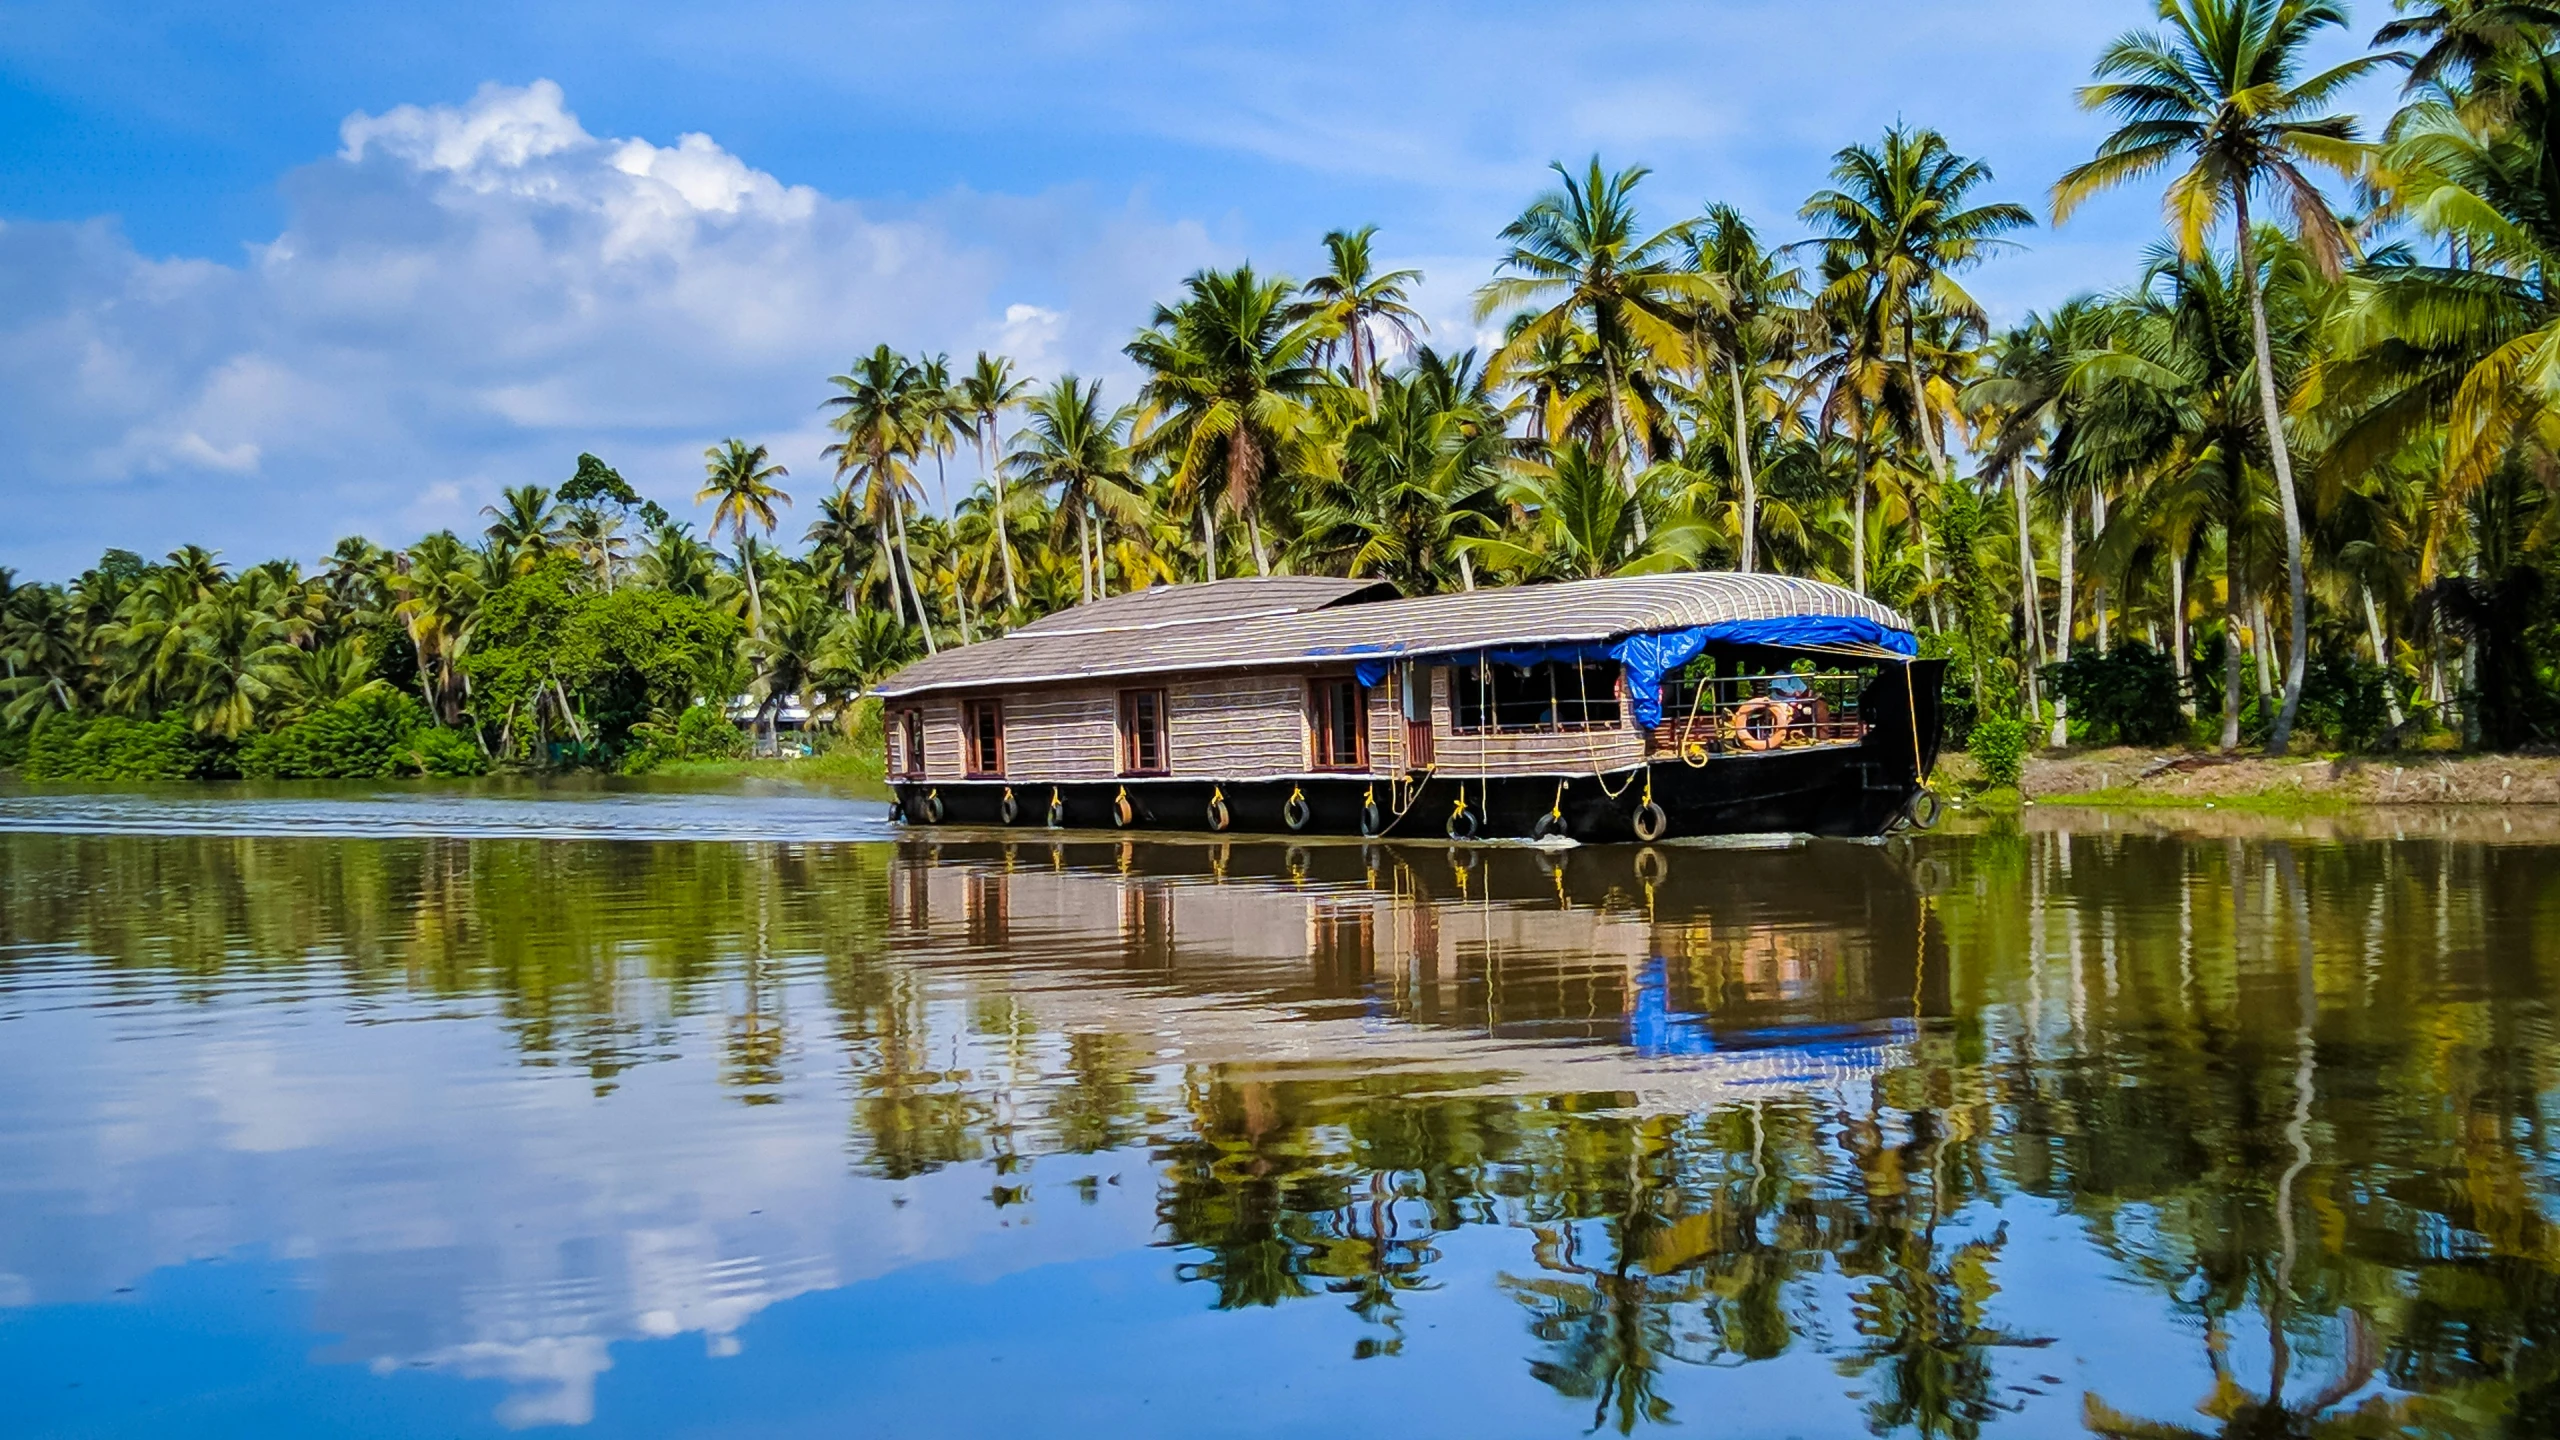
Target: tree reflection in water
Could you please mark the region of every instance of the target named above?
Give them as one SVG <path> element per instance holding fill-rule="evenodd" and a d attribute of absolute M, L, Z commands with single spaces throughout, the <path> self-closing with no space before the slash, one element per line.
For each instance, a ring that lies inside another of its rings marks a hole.
<path fill-rule="evenodd" d="M 712 1017 L 722 1081 L 743 1104 L 793 1103 L 809 1075 L 841 1072 L 849 1165 L 888 1181 L 983 1165 L 989 1205 L 1038 1205 L 1045 1165 L 1091 1184 L 1102 1156 L 1153 1168 L 1155 1221 L 1174 1276 L 1218 1310 L 1334 1303 L 1357 1321 L 1347 1357 L 1409 1364 L 1422 1306 L 1462 1302 L 1456 1236 L 1504 1237 L 1494 1290 L 1520 1319 L 1522 1365 L 1601 1429 L 1696 1422 L 1721 1373 L 1808 1354 L 1831 1366 L 1875 1433 L 1973 1437 L 2078 1376 L 2077 1419 L 2109 1437 L 2560 1434 L 2560 1193 L 2544 1121 L 2560 1072 L 2551 1008 L 2560 858 L 2544 847 L 2428 841 L 2288 841 L 2016 830 L 1787 852 L 1491 853 L 1464 867 L 1425 847 L 949 843 L 888 848 L 0 837 L 0 958 L 78 950 L 126 986 L 202 997 L 325 971 L 351 992 L 483 998 L 529 1064 L 582 1068 L 600 1092 L 675 1049 L 682 1019 Z M 2038 1279 L 2010 1238 L 2019 1215 L 2053 1215 L 2124 1284 L 2124 1303 L 2181 1319 L 2212 1386 L 2191 1419 L 2156 1418 L 2158 1356 L 2067 1361 L 2011 1304 Z"/>

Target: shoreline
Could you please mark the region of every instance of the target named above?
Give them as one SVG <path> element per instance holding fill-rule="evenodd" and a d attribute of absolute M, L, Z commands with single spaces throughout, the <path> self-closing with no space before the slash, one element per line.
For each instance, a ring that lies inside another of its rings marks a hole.
<path fill-rule="evenodd" d="M 1951 754 L 1941 760 L 1937 778 L 1974 808 L 2057 805 L 2118 809 L 2239 810 L 2278 815 L 2462 807 L 2550 807 L 2560 813 L 2560 756 L 2413 754 L 2292 757 L 2280 760 L 2245 752 L 2226 757 L 2214 752 L 2103 747 L 2033 753 L 2027 758 L 2016 798 L 1976 793 L 1980 773 L 1970 756 Z"/>

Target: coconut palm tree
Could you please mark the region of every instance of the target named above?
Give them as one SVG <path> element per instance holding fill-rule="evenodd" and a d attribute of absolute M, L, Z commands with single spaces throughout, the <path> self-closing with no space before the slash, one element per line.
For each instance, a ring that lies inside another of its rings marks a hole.
<path fill-rule="evenodd" d="M 1702 305 L 1722 306 L 1727 299 L 1722 283 L 1683 264 L 1684 225 L 1646 234 L 1639 225 L 1632 192 L 1650 170 L 1638 165 L 1608 174 L 1595 154 L 1579 180 L 1559 162 L 1551 166 L 1562 183 L 1539 197 L 1500 233 L 1507 245 L 1494 279 L 1477 292 L 1478 318 L 1524 306 L 1539 306 L 1494 355 L 1488 368 L 1496 384 L 1507 380 L 1559 334 L 1581 330 L 1601 371 L 1609 447 L 1628 495 L 1634 495 L 1636 428 L 1631 392 L 1651 367 L 1683 365 L 1689 346 L 1685 314 Z M 1639 509 L 1635 538 L 1641 542 L 1643 519 Z"/>
<path fill-rule="evenodd" d="M 2055 224 L 2095 194 L 2185 162 L 2166 190 L 2168 221 L 2181 254 L 2192 260 L 2204 255 L 2208 233 L 2227 216 L 2233 225 L 2240 285 L 2252 320 L 2259 394 L 2286 541 L 2291 630 L 2283 704 L 2269 741 L 2270 754 L 2284 755 L 2297 714 L 2307 658 L 2308 624 L 2303 528 L 2267 326 L 2249 202 L 2254 193 L 2266 193 L 2292 215 L 2300 242 L 2325 273 L 2335 276 L 2342 267 L 2347 238 L 2309 170 L 2316 167 L 2353 180 L 2366 171 L 2352 116 L 2330 113 L 2330 104 L 2345 87 L 2389 60 L 2380 54 L 2355 57 L 2305 79 L 2306 52 L 2321 30 L 2346 24 L 2346 11 L 2329 0 L 2163 0 L 2163 30 L 2124 35 L 2103 52 L 2095 68 L 2096 82 L 2078 92 L 2083 108 L 2111 113 L 2124 123 L 2100 143 L 2094 158 L 2067 171 L 2052 189 Z"/>
<path fill-rule="evenodd" d="M 1028 422 L 1018 433 L 1003 468 L 1019 480 L 1057 494 L 1055 513 L 1060 531 L 1072 524 L 1078 534 L 1081 599 L 1094 600 L 1101 580 L 1101 545 L 1093 526 L 1099 514 L 1134 520 L 1142 514 L 1131 469 L 1127 437 L 1134 419 L 1131 407 L 1105 408 L 1101 398 L 1101 381 L 1085 382 L 1068 373 L 1024 404 Z"/>
<path fill-rule="evenodd" d="M 491 556 L 510 574 L 529 573 L 543 557 L 562 545 L 567 537 L 564 512 L 553 501 L 552 492 L 546 487 L 530 484 L 502 489 L 500 504 L 482 507 L 481 513 L 491 519 L 484 533 Z"/>
<path fill-rule="evenodd" d="M 416 657 L 421 697 L 440 725 L 458 724 L 464 696 L 461 660 L 467 650 L 485 588 L 471 551 L 450 531 L 439 531 L 422 539 L 401 556 L 388 584 L 395 601 L 392 614 L 408 635 Z"/>
<path fill-rule="evenodd" d="M 1210 497 L 1209 476 L 1221 476 L 1228 505 L 1246 524 L 1258 573 L 1271 572 L 1259 518 L 1265 481 L 1290 456 L 1308 422 L 1307 402 L 1326 382 L 1309 360 L 1324 331 L 1320 319 L 1293 318 L 1288 298 L 1296 288 L 1287 278 L 1258 276 L 1248 264 L 1231 271 L 1201 270 L 1184 281 L 1185 296 L 1172 306 L 1157 306 L 1149 326 L 1124 349 L 1145 373 L 1135 445 L 1141 457 L 1168 461 L 1179 486 Z M 1204 503 L 1204 527 L 1214 532 L 1213 503 Z"/>
<path fill-rule="evenodd" d="M 1784 262 L 1783 252 L 1763 246 L 1747 219 L 1734 206 L 1710 204 L 1690 231 L 1687 242 L 1690 267 L 1719 281 L 1723 303 L 1694 305 L 1689 311 L 1694 361 L 1699 366 L 1701 398 L 1710 387 L 1707 371 L 1722 369 L 1731 398 L 1731 451 L 1740 497 L 1738 567 L 1747 574 L 1757 569 L 1758 490 L 1753 451 L 1760 424 L 1784 412 L 1770 383 L 1783 378 L 1807 321 L 1798 271 Z"/>
<path fill-rule="evenodd" d="M 1505 536 L 1464 536 L 1453 543 L 1477 561 L 1531 580 L 1564 580 L 1676 571 L 1690 567 L 1709 537 L 1706 528 L 1692 517 L 1669 512 L 1652 471 L 1641 477 L 1632 495 L 1612 477 L 1605 461 L 1577 442 L 1568 442 L 1550 463 L 1522 462 L 1500 488 L 1500 495 L 1528 518 L 1525 527 Z M 1659 512 L 1645 525 L 1639 512 L 1648 506 Z"/>
<path fill-rule="evenodd" d="M 1815 227 L 1828 281 L 1823 298 L 1873 306 L 1898 335 L 1912 421 L 1928 457 L 1933 483 L 1943 483 L 1947 473 L 1944 441 L 1932 419 L 1917 333 L 1923 310 L 1979 325 L 1983 309 L 1956 279 L 2004 244 L 2000 237 L 2035 223 L 2026 208 L 2005 202 L 1967 205 L 1970 193 L 1994 177 L 1986 164 L 1958 155 L 1937 131 L 1894 125 L 1877 146 L 1851 145 L 1835 153 L 1831 188 L 1815 193 L 1802 208 L 1801 217 Z"/>
<path fill-rule="evenodd" d="M 893 604 L 903 622 L 910 605 L 930 655 L 937 649 L 923 594 L 915 582 L 912 557 L 905 547 L 906 515 L 915 484 L 907 462 L 921 452 L 925 432 L 923 372 L 884 343 L 856 362 L 849 372 L 829 377 L 838 392 L 823 403 L 837 412 L 829 424 L 842 438 L 822 452 L 837 462 L 837 474 L 849 485 L 858 478 L 864 485 L 864 510 L 879 536 L 882 554 L 896 557 L 891 574 Z M 898 598 L 897 579 L 905 580 L 905 597 Z"/>
<path fill-rule="evenodd" d="M 1002 563 L 1008 610 L 1019 613 L 1021 602 L 1010 526 L 1011 510 L 1005 504 L 1002 483 L 993 476 L 992 457 L 1002 450 L 1001 421 L 1005 413 L 1019 406 L 1032 387 L 1029 379 L 1015 377 L 1012 360 L 979 352 L 970 373 L 962 378 L 957 387 L 962 403 L 970 413 L 972 441 L 978 456 L 979 479 L 998 496 L 992 521 Z"/>
<path fill-rule="evenodd" d="M 1332 230 L 1322 238 L 1328 257 L 1328 268 L 1305 283 L 1297 313 L 1323 321 L 1326 337 L 1317 347 L 1318 358 L 1330 359 L 1337 345 L 1345 353 L 1353 385 L 1375 399 L 1378 393 L 1374 326 L 1393 330 L 1410 346 L 1417 341 L 1417 330 L 1428 328 L 1409 304 L 1409 287 L 1423 279 L 1420 270 L 1405 269 L 1376 273 L 1372 256 L 1372 241 L 1379 227 L 1371 224 L 1352 231 Z"/>
<path fill-rule="evenodd" d="M 750 522 L 769 535 L 778 523 L 775 506 L 791 504 L 791 497 L 772 483 L 788 474 L 787 468 L 771 462 L 766 446 L 751 446 L 733 437 L 705 450 L 705 481 L 694 502 L 715 501 L 711 527 L 715 531 L 725 524 L 731 528 L 737 544 L 749 598 L 749 635 L 762 633 L 762 608 L 756 569 L 748 546 Z"/>

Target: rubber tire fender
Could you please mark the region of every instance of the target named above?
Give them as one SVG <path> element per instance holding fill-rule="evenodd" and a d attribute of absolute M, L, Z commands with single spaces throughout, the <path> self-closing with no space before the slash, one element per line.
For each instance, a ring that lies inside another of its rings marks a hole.
<path fill-rule="evenodd" d="M 1453 811 L 1444 828 L 1448 838 L 1453 841 L 1473 841 L 1476 837 L 1479 829 L 1474 812 L 1461 809 Z"/>
<path fill-rule="evenodd" d="M 1649 844 L 1660 839 L 1667 832 L 1668 820 L 1666 812 L 1657 804 L 1648 800 L 1637 809 L 1633 818 L 1634 833 L 1639 840 Z"/>
<path fill-rule="evenodd" d="M 1232 814 L 1226 801 L 1222 798 L 1213 798 L 1208 804 L 1206 811 L 1206 819 L 1210 829 L 1214 832 L 1225 832 L 1232 823 Z"/>
<path fill-rule="evenodd" d="M 1542 841 L 1553 837 L 1568 835 L 1569 825 L 1559 814 L 1552 811 L 1539 817 L 1532 827 L 1531 838 Z"/>
<path fill-rule="evenodd" d="M 1373 800 L 1363 804 L 1359 819 L 1360 833 L 1365 837 L 1375 837 L 1382 833 L 1386 826 L 1386 818 L 1380 806 Z"/>
<path fill-rule="evenodd" d="M 1065 824 L 1065 807 L 1062 797 L 1054 795 L 1047 808 L 1045 819 L 1047 827 L 1053 829 L 1063 828 Z"/>
<path fill-rule="evenodd" d="M 1903 813 L 1911 827 L 1924 831 L 1933 829 L 1943 816 L 1943 804 L 1932 790 L 1923 788 L 1916 791 L 1906 803 Z"/>
<path fill-rule="evenodd" d="M 1134 804 L 1125 793 L 1116 797 L 1113 804 L 1112 813 L 1115 825 L 1120 828 L 1126 828 L 1134 822 L 1136 815 Z"/>
<path fill-rule="evenodd" d="M 1312 818 L 1312 805 L 1302 792 L 1294 792 L 1284 805 L 1283 816 L 1284 823 L 1292 832 L 1303 831 Z"/>
<path fill-rule="evenodd" d="M 1017 821 L 1020 807 L 1016 798 L 1008 788 L 1001 798 L 999 808 L 1001 822 L 1006 825 L 1012 825 Z"/>

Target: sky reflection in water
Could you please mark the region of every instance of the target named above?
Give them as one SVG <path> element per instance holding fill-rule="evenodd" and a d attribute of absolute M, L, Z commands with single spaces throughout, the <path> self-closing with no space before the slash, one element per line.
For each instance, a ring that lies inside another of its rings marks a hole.
<path fill-rule="evenodd" d="M 1591 848 L 1559 856 L 1337 845 L 707 843 L 0 833 L 0 1434 L 453 1435 L 567 1425 L 589 1434 L 1272 1433 L 1387 1423 L 1403 1434 L 1523 1435 L 1676 1426 L 1712 1434 L 2543 1435 L 2560 1429 L 2560 1247 L 2546 1115 L 2555 1062 L 2546 931 L 2560 849 L 2493 838 L 2201 836 L 2041 815 L 2031 830 L 1765 852 Z"/>

